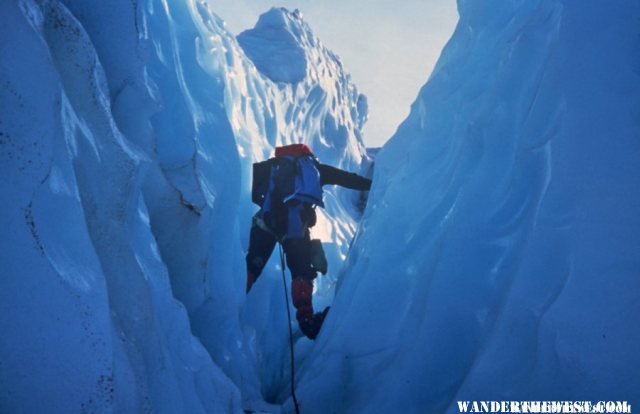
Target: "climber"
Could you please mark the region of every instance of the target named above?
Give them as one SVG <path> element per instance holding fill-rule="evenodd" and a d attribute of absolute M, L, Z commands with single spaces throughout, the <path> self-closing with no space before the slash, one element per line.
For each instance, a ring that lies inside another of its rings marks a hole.
<path fill-rule="evenodd" d="M 325 207 L 322 200 L 322 185 L 337 185 L 356 190 L 367 191 L 371 186 L 371 180 L 318 162 L 309 147 L 304 144 L 293 144 L 276 148 L 275 157 L 253 164 L 252 201 L 262 208 L 254 215 L 250 232 L 249 249 L 246 257 L 247 271 L 247 279 L 246 290 L 248 294 L 265 266 L 277 242 L 281 243 L 285 253 L 286 263 L 292 274 L 292 293 L 293 303 L 296 309 L 296 318 L 302 333 L 311 339 L 315 339 L 327 313 L 328 307 L 322 312 L 314 313 L 312 302 L 313 281 L 318 272 L 326 274 L 326 260 L 319 240 L 311 240 L 309 229 L 316 224 L 315 206 Z"/>

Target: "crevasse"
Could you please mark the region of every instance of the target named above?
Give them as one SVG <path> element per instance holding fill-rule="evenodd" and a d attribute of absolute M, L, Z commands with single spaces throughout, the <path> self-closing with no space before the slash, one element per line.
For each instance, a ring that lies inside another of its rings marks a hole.
<path fill-rule="evenodd" d="M 0 5 L 0 226 L 4 232 L 0 242 L 0 412 L 127 412 L 210 413 L 253 411 L 291 412 L 286 321 L 277 254 L 245 301 L 243 252 L 253 209 L 249 199 L 250 163 L 270 156 L 275 145 L 304 140 L 324 162 L 352 170 L 369 168 L 359 131 L 367 117 L 366 98 L 357 91 L 337 58 L 315 38 L 299 13 L 273 8 L 236 41 L 204 1 L 129 1 L 93 2 L 21 0 Z M 329 190 L 315 235 L 324 241 L 333 274 L 318 281 L 315 301 L 320 308 L 336 296 L 318 341 L 297 340 L 297 390 L 303 413 L 457 413 L 457 401 L 515 400 L 626 401 L 638 407 L 639 323 L 640 201 L 638 194 L 640 117 L 639 4 L 635 1 L 498 0 L 492 3 L 459 0 L 460 23 L 406 120 L 376 158 L 374 185 L 354 243 L 357 216 L 350 193 Z"/>

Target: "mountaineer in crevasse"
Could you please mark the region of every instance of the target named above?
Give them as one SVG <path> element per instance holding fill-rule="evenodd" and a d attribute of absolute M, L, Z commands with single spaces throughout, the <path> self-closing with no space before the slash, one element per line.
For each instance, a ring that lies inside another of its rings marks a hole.
<path fill-rule="evenodd" d="M 296 316 L 300 328 L 303 334 L 311 339 L 315 339 L 328 311 L 328 307 L 322 312 L 314 313 L 312 302 L 313 281 L 318 272 L 326 275 L 327 263 L 319 240 L 311 240 L 309 229 L 316 224 L 315 206 L 323 207 L 322 185 L 337 185 L 352 189 L 365 191 L 371 188 L 371 180 L 318 162 L 309 147 L 304 144 L 294 144 L 276 148 L 275 157 L 253 164 L 252 201 L 262 208 L 254 215 L 250 235 L 249 250 L 246 257 L 247 271 L 247 282 L 246 289 L 248 293 L 265 266 L 277 242 L 281 243 L 286 256 L 286 263 L 292 273 L 292 293 L 293 303 L 297 311 Z"/>

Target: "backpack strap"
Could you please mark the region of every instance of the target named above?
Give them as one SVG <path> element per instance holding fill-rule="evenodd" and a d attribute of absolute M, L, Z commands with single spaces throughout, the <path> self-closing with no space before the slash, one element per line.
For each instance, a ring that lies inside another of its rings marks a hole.
<path fill-rule="evenodd" d="M 286 197 L 284 201 L 296 200 L 323 207 L 324 205 L 322 197 L 323 193 L 318 161 L 312 156 L 305 155 L 296 159 L 296 171 L 294 192 Z"/>

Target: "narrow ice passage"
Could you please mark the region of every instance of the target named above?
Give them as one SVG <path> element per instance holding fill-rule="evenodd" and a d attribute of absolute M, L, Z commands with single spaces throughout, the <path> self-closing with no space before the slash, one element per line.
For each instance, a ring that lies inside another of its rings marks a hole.
<path fill-rule="evenodd" d="M 21 0 L 0 4 L 0 273 L 0 412 L 121 412 L 194 413 L 291 412 L 288 331 L 278 252 L 246 298 L 244 257 L 254 207 L 250 195 L 252 162 L 269 158 L 277 146 L 301 141 L 311 146 L 321 162 L 365 175 L 372 165 L 360 135 L 368 113 L 366 97 L 360 93 L 336 56 L 325 48 L 299 14 L 275 7 L 263 15 L 255 27 L 235 38 L 204 0 L 115 0 L 111 1 Z M 364 214 L 358 209 L 359 195 L 336 188 L 328 189 L 312 236 L 323 240 L 331 273 L 316 280 L 315 305 L 319 310 L 336 298 L 317 342 L 296 339 L 296 390 L 303 413 L 457 413 L 457 400 L 625 401 L 639 407 L 640 287 L 640 196 L 638 192 L 640 119 L 640 4 L 636 1 L 458 0 L 460 20 L 435 69 L 395 135 L 376 157 L 373 187 Z"/>

